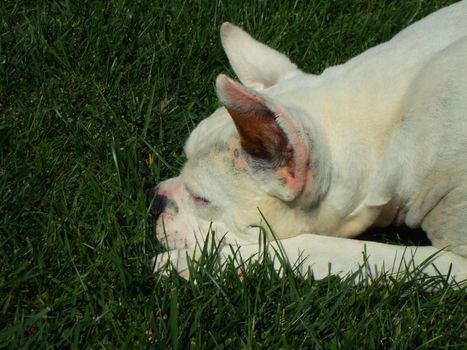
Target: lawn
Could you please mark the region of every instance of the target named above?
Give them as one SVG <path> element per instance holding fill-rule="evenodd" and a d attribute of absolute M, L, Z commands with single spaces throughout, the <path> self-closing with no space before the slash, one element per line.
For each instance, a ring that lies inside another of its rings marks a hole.
<path fill-rule="evenodd" d="M 466 290 L 453 290 L 440 281 L 414 278 L 392 283 L 384 278 L 369 286 L 354 286 L 347 280 L 331 278 L 321 281 L 295 276 L 289 268 L 279 277 L 268 263 L 252 265 L 241 279 L 232 267 L 219 271 L 209 259 L 193 270 L 193 280 L 186 281 L 173 274 L 162 276 L 151 272 L 148 262 L 159 250 L 144 199 L 144 188 L 176 174 L 183 163 L 182 144 L 192 128 L 218 106 L 214 90 L 215 77 L 222 72 L 233 75 L 221 48 L 218 31 L 222 21 L 234 22 L 288 55 L 306 71 L 318 73 L 328 66 L 341 63 L 368 48 L 386 40 L 406 26 L 452 1 L 359 0 L 353 1 L 231 1 L 209 0 L 181 1 L 32 1 L 2 0 L 0 8 L 0 348 L 62 348 L 257 349 L 264 348 L 369 349 L 464 348 L 467 341 Z M 438 290 L 429 292 L 425 286 L 439 281 Z"/>

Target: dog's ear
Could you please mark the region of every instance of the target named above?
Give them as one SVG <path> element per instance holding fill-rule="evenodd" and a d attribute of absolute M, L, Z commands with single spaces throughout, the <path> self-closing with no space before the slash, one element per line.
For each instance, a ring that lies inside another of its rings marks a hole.
<path fill-rule="evenodd" d="M 217 93 L 221 102 L 232 118 L 239 134 L 241 147 L 250 157 L 254 169 L 272 174 L 276 184 L 273 188 L 276 196 L 288 201 L 296 198 L 303 188 L 306 181 L 309 157 L 309 148 L 302 129 L 288 115 L 281 107 L 276 106 L 272 107 L 270 103 L 266 103 L 265 97 L 235 82 L 224 75 L 219 75 L 216 81 Z"/>
<path fill-rule="evenodd" d="M 272 86 L 281 80 L 302 73 L 295 64 L 291 62 L 289 58 L 283 54 L 257 41 L 240 28 L 226 22 L 221 26 L 220 33 L 223 47 L 231 65 L 240 80 L 245 86 L 259 90 L 266 87 Z"/>

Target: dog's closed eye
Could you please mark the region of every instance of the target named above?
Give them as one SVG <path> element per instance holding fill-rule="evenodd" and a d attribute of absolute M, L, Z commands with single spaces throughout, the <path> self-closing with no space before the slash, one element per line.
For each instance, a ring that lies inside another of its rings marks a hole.
<path fill-rule="evenodd" d="M 194 202 L 198 205 L 202 205 L 204 206 L 210 204 L 211 202 L 207 199 L 201 196 L 195 195 L 191 193 L 190 194 L 190 195 Z"/>

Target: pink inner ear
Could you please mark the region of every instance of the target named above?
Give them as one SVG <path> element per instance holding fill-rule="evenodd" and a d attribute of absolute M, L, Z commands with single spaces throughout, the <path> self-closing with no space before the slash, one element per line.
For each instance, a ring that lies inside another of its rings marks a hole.
<path fill-rule="evenodd" d="M 277 164 L 278 176 L 287 180 L 287 185 L 293 192 L 298 194 L 302 189 L 306 179 L 306 168 L 308 153 L 304 151 L 304 146 L 298 131 L 292 122 L 281 113 L 281 121 L 279 125 L 275 112 L 267 107 L 262 97 L 258 95 L 223 75 L 219 75 L 216 82 L 218 95 L 221 102 L 226 108 L 233 120 L 240 136 L 240 142 L 243 149 L 254 158 Z"/>
<path fill-rule="evenodd" d="M 287 137 L 277 122 L 274 113 L 264 103 L 262 98 L 249 91 L 241 85 L 227 78 L 220 76 L 217 81 L 218 85 L 218 93 L 221 100 L 232 118 L 239 133 L 242 148 L 253 157 L 260 160 L 277 163 L 290 163 L 288 158 L 293 157 L 293 151 L 288 153 L 288 150 L 293 150 L 289 146 Z"/>

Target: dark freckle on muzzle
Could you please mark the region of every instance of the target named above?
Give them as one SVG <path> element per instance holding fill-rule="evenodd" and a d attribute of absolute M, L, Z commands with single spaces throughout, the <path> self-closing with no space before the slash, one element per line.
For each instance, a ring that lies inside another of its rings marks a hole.
<path fill-rule="evenodd" d="M 156 221 L 163 212 L 167 210 L 175 215 L 178 213 L 178 207 L 175 202 L 164 195 L 157 194 L 158 187 L 148 189 L 145 193 L 146 197 L 146 203 L 151 213 Z"/>

